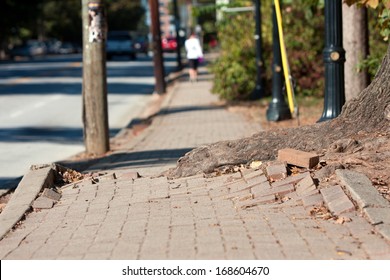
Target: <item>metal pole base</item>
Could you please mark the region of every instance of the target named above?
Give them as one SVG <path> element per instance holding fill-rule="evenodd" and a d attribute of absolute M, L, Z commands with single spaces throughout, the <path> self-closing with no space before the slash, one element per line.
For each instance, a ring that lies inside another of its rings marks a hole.
<path fill-rule="evenodd" d="M 284 120 L 292 118 L 291 113 L 287 105 L 283 102 L 285 104 L 280 104 L 280 102 L 271 102 L 266 112 L 266 116 L 268 121 L 273 121 L 275 122 Z"/>

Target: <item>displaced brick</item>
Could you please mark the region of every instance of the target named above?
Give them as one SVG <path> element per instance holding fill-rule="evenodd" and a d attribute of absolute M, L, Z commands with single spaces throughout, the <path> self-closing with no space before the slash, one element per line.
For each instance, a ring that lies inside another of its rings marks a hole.
<path fill-rule="evenodd" d="M 53 190 L 54 189 L 45 188 L 41 196 L 44 197 L 46 197 L 53 200 L 58 201 L 60 200 L 61 196 L 61 194 Z"/>
<path fill-rule="evenodd" d="M 319 161 L 319 156 L 313 153 L 306 152 L 298 150 L 292 149 L 286 148 L 288 149 L 282 149 L 278 151 L 278 160 L 281 161 L 287 162 L 288 164 L 295 165 L 301 167 L 309 168 L 310 169 L 317 165 Z"/>
<path fill-rule="evenodd" d="M 342 198 L 345 194 L 341 187 L 337 185 L 329 187 L 321 189 L 320 190 L 320 191 L 324 198 L 325 203 L 329 203 L 334 200 Z"/>
<path fill-rule="evenodd" d="M 345 198 L 336 200 L 331 202 L 327 204 L 328 208 L 332 214 L 337 215 L 341 215 L 341 214 L 355 210 L 355 207 L 351 201 L 346 197 Z"/>
<path fill-rule="evenodd" d="M 389 207 L 389 202 L 381 196 L 378 192 L 373 186 L 369 178 L 365 175 L 359 172 L 348 170 L 343 170 L 339 169 L 335 171 L 335 172 L 341 183 L 347 189 L 351 196 L 356 202 L 360 208 L 371 207 Z"/>
<path fill-rule="evenodd" d="M 255 198 L 264 196 L 275 195 L 281 196 L 294 191 L 295 189 L 292 183 L 291 184 L 285 185 L 278 187 L 274 187 L 264 192 L 257 193 L 253 193 Z"/>
<path fill-rule="evenodd" d="M 267 195 L 269 196 L 264 196 L 252 199 L 239 202 L 236 204 L 236 208 L 246 209 L 247 208 L 252 207 L 263 204 L 267 204 L 275 202 L 275 195 Z"/>
<path fill-rule="evenodd" d="M 296 188 L 297 194 L 301 196 L 311 191 L 316 190 L 316 186 L 310 174 L 307 174 L 307 176 L 297 183 Z"/>
<path fill-rule="evenodd" d="M 344 192 L 340 186 L 336 185 L 337 186 L 333 186 L 326 188 L 320 190 L 320 191 L 327 206 L 331 213 L 335 215 L 339 215 L 343 213 L 351 211 L 355 209 L 355 207 L 348 197 Z"/>
<path fill-rule="evenodd" d="M 38 197 L 33 203 L 32 207 L 35 209 L 48 209 L 52 208 L 54 204 L 54 200 L 51 199 L 46 197 Z"/>
<path fill-rule="evenodd" d="M 303 205 L 305 208 L 315 206 L 319 206 L 323 204 L 323 198 L 321 194 L 317 192 L 316 194 L 312 195 L 308 195 L 303 197 L 302 200 Z"/>
<path fill-rule="evenodd" d="M 265 193 L 271 189 L 271 187 L 268 181 L 252 186 L 250 189 L 251 193 L 257 195 L 264 193 Z"/>
<path fill-rule="evenodd" d="M 223 196 L 218 196 L 224 199 L 235 199 L 236 197 L 245 196 L 250 194 L 250 189 L 248 188 L 249 189 L 245 189 L 243 190 L 237 191 L 227 194 L 221 195 Z"/>
<path fill-rule="evenodd" d="M 245 193 L 247 194 L 242 194 L 231 199 L 234 201 L 245 201 L 253 198 L 253 195 L 250 193 Z"/>
<path fill-rule="evenodd" d="M 246 182 L 247 180 L 248 185 L 254 186 L 252 185 L 259 184 L 265 182 L 269 181 L 268 180 L 266 176 L 262 173 L 258 173 L 260 174 L 257 176 L 255 176 L 248 178 L 245 177 Z"/>
<path fill-rule="evenodd" d="M 368 208 L 364 208 L 363 211 L 366 216 L 367 217 L 369 222 L 373 225 L 377 225 L 382 223 L 390 225 L 390 208 L 378 208 L 366 207 Z"/>
<path fill-rule="evenodd" d="M 248 180 L 255 177 L 263 175 L 263 171 L 261 169 L 257 170 L 242 168 L 244 169 L 240 169 L 240 172 L 245 179 Z"/>
<path fill-rule="evenodd" d="M 287 171 L 286 167 L 284 163 L 273 163 L 265 168 L 268 176 L 271 181 L 275 181 L 283 179 L 287 177 Z"/>
<path fill-rule="evenodd" d="M 295 184 L 297 183 L 307 176 L 308 173 L 309 175 L 309 172 L 303 172 L 305 173 L 301 173 L 291 176 L 290 176 L 285 179 L 275 182 L 271 183 L 272 187 L 277 187 L 289 184 Z"/>

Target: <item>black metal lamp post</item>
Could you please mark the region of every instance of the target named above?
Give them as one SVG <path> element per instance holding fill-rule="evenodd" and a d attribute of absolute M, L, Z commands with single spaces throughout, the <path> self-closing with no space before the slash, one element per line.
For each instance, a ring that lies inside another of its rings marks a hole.
<path fill-rule="evenodd" d="M 255 4 L 255 35 L 256 57 L 256 67 L 257 71 L 256 76 L 256 84 L 255 88 L 252 93 L 251 96 L 252 99 L 258 99 L 264 96 L 264 88 L 263 84 L 264 70 L 264 62 L 262 54 L 262 42 L 261 21 L 262 23 L 261 14 L 261 5 L 260 0 L 254 0 Z"/>
<path fill-rule="evenodd" d="M 272 99 L 267 110 L 266 115 L 268 121 L 279 121 L 291 118 L 291 113 L 285 101 L 283 90 L 283 72 L 281 54 L 280 48 L 279 33 L 277 24 L 275 6 L 273 5 L 273 55 L 272 74 L 273 72 L 272 81 Z"/>
<path fill-rule="evenodd" d="M 345 49 L 343 49 L 342 40 L 342 0 L 325 0 L 325 47 L 323 53 L 325 68 L 325 81 L 324 104 L 324 109 L 321 117 L 319 121 L 320 122 L 332 119 L 338 116 L 341 112 L 342 107 L 345 102 L 344 75 Z"/>

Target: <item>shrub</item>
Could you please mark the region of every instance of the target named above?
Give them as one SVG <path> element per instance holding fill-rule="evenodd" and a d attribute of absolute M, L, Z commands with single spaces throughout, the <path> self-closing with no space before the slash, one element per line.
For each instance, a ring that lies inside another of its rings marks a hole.
<path fill-rule="evenodd" d="M 254 21 L 252 13 L 237 13 L 225 17 L 223 21 L 218 24 L 218 35 L 221 51 L 219 58 L 210 67 L 211 71 L 215 76 L 215 82 L 211 91 L 220 95 L 222 99 L 231 100 L 241 100 L 248 99 L 255 86 L 256 68 L 255 49 L 253 37 L 254 33 Z"/>

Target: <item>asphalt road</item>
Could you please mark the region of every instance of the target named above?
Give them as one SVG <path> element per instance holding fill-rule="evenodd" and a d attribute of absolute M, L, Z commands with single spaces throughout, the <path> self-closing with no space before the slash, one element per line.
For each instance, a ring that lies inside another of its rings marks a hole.
<path fill-rule="evenodd" d="M 0 189 L 7 188 L 10 181 L 25 174 L 32 164 L 48 163 L 62 160 L 84 150 L 83 140 L 82 111 L 82 72 L 81 55 L 70 55 L 43 58 L 21 61 L 0 63 Z M 110 136 L 114 135 L 134 118 L 140 114 L 150 98 L 154 88 L 153 63 L 151 58 L 140 55 L 137 60 L 131 61 L 125 57 L 117 57 L 107 63 L 109 120 Z M 176 64 L 173 56 L 165 58 L 166 73 L 172 72 Z"/>

